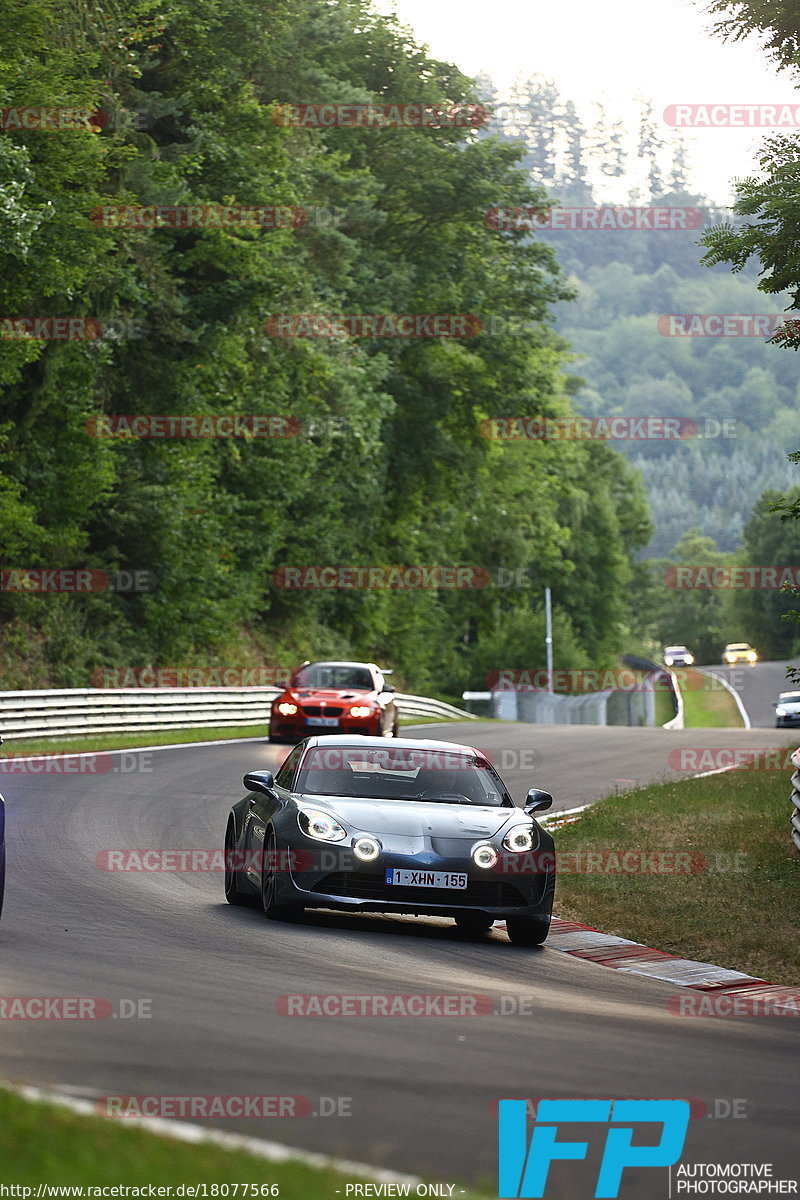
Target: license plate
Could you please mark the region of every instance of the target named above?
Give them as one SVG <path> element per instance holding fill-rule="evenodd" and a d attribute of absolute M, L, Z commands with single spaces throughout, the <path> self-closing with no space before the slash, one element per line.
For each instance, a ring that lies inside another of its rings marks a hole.
<path fill-rule="evenodd" d="M 467 889 L 467 873 L 451 873 L 404 869 L 386 868 L 385 884 L 416 887 L 463 889 Z"/>
<path fill-rule="evenodd" d="M 339 719 L 335 717 L 306 717 L 306 726 L 327 727 L 339 727 Z"/>

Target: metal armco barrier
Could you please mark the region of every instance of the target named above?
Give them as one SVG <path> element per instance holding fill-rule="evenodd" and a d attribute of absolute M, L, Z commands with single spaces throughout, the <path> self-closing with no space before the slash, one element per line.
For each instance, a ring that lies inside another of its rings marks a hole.
<path fill-rule="evenodd" d="M 791 817 L 791 835 L 795 846 L 800 852 L 800 748 L 792 753 L 791 760 L 796 769 L 791 778 L 792 790 L 791 798 L 793 806 Z"/>
<path fill-rule="evenodd" d="M 25 737 L 44 737 L 162 730 L 263 724 L 266 732 L 271 701 L 282 690 L 274 687 L 210 687 L 176 688 L 164 687 L 134 689 L 69 689 L 0 692 L 0 736 L 8 741 Z M 395 697 L 401 717 L 423 716 L 446 719 L 477 720 L 474 715 L 434 699 L 397 693 Z"/>

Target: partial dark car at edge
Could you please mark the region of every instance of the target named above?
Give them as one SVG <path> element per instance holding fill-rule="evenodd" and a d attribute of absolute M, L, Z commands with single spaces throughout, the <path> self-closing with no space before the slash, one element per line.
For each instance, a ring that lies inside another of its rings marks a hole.
<path fill-rule="evenodd" d="M 243 776 L 248 794 L 232 806 L 225 835 L 225 896 L 232 905 L 259 903 L 271 919 L 292 919 L 311 907 L 353 912 L 405 913 L 451 917 L 466 934 L 482 934 L 497 920 L 504 920 L 512 942 L 536 946 L 546 939 L 551 917 L 555 879 L 554 840 L 534 819 L 534 813 L 552 806 L 552 796 L 533 787 L 522 810 L 517 806 L 497 773 L 482 752 L 459 744 L 419 739 L 384 740 L 370 737 L 326 736 L 308 738 L 292 749 L 275 777 L 268 771 L 255 771 Z"/>
<path fill-rule="evenodd" d="M 399 729 L 398 709 L 394 698 L 395 688 L 385 680 L 388 673 L 373 663 L 338 661 L 305 663 L 295 672 L 285 690 L 272 701 L 269 729 L 270 741 L 296 741 L 312 734 L 325 732 L 387 737 L 396 737 Z"/>

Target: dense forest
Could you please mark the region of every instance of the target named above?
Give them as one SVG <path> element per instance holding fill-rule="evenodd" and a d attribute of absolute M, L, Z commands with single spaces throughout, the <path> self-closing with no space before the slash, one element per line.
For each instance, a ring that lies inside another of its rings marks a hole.
<path fill-rule="evenodd" d="M 758 288 L 759 261 L 750 261 L 734 276 L 725 263 L 709 264 L 700 238 L 712 227 L 741 219 L 691 190 L 691 154 L 683 140 L 661 123 L 649 104 L 641 102 L 639 129 L 627 131 L 596 104 L 593 125 L 587 128 L 575 108 L 549 79 L 536 75 L 501 96 L 482 78 L 483 95 L 501 119 L 492 128 L 504 140 L 523 140 L 528 177 L 564 208 L 602 204 L 643 206 L 692 211 L 686 228 L 642 230 L 540 229 L 535 237 L 554 249 L 577 294 L 577 300 L 556 306 L 556 327 L 574 347 L 573 371 L 584 380 L 574 400 L 586 416 L 639 415 L 690 417 L 718 436 L 676 444 L 636 441 L 615 444 L 643 474 L 655 533 L 643 556 L 667 556 L 686 532 L 699 527 L 721 552 L 743 547 L 744 529 L 763 491 L 786 491 L 797 483 L 797 470 L 785 457 L 800 444 L 800 384 L 796 357 L 759 337 L 667 337 L 658 319 L 668 314 L 780 314 L 792 305 L 786 292 L 767 297 Z"/>
<path fill-rule="evenodd" d="M 626 645 L 634 602 L 628 587 L 651 531 L 641 482 L 622 456 L 603 443 L 504 445 L 481 437 L 480 421 L 509 411 L 553 418 L 570 414 L 574 371 L 551 314 L 572 292 L 551 246 L 518 233 L 497 236 L 483 220 L 489 205 L 536 205 L 546 198 L 524 170 L 525 147 L 453 119 L 417 126 L 309 127 L 286 121 L 287 105 L 420 103 L 433 113 L 474 112 L 475 86 L 452 65 L 432 60 L 407 31 L 358 0 L 194 0 L 9 0 L 0 13 L 4 130 L 0 144 L 2 334 L 0 377 L 1 685 L 85 686 L 99 667 L 289 664 L 307 656 L 358 655 L 396 666 L 400 683 L 453 695 L 510 658 L 540 662 L 543 587 L 553 586 L 559 653 L 565 662 L 606 662 Z M 276 315 L 293 314 L 460 314 L 501 317 L 505 325 L 468 322 L 469 336 L 371 337 L 345 331 L 332 337 L 273 337 Z M 334 565 L 478 566 L 472 587 L 285 589 L 280 567 Z M 99 436 L 116 415 L 281 417 L 292 436 L 180 437 Z M 156 206 L 273 206 L 304 216 L 253 228 L 137 218 L 137 207 Z M 32 569 L 106 571 L 111 585 L 76 594 L 51 589 Z M 72 125 L 31 129 L 7 116 L 23 108 L 89 113 Z M 112 586 L 139 570 L 142 591 Z M 98 333 L 58 337 L 65 327 Z"/>

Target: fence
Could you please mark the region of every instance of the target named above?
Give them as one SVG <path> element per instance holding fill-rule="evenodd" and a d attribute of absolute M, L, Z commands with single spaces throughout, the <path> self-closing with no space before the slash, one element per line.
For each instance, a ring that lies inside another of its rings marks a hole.
<path fill-rule="evenodd" d="M 796 769 L 791 778 L 792 788 L 791 798 L 793 805 L 793 810 L 791 816 L 791 835 L 795 846 L 800 852 L 800 748 L 792 753 L 791 760 Z"/>
<path fill-rule="evenodd" d="M 268 723 L 270 703 L 281 691 L 273 687 L 249 687 L 235 688 L 215 687 L 175 688 L 166 687 L 143 689 L 66 689 L 0 692 L 0 736 L 7 741 L 21 738 L 141 732 L 192 728 L 255 725 Z M 476 720 L 475 715 L 433 699 L 398 692 L 395 697 L 401 717 L 421 716 L 446 719 Z"/>

